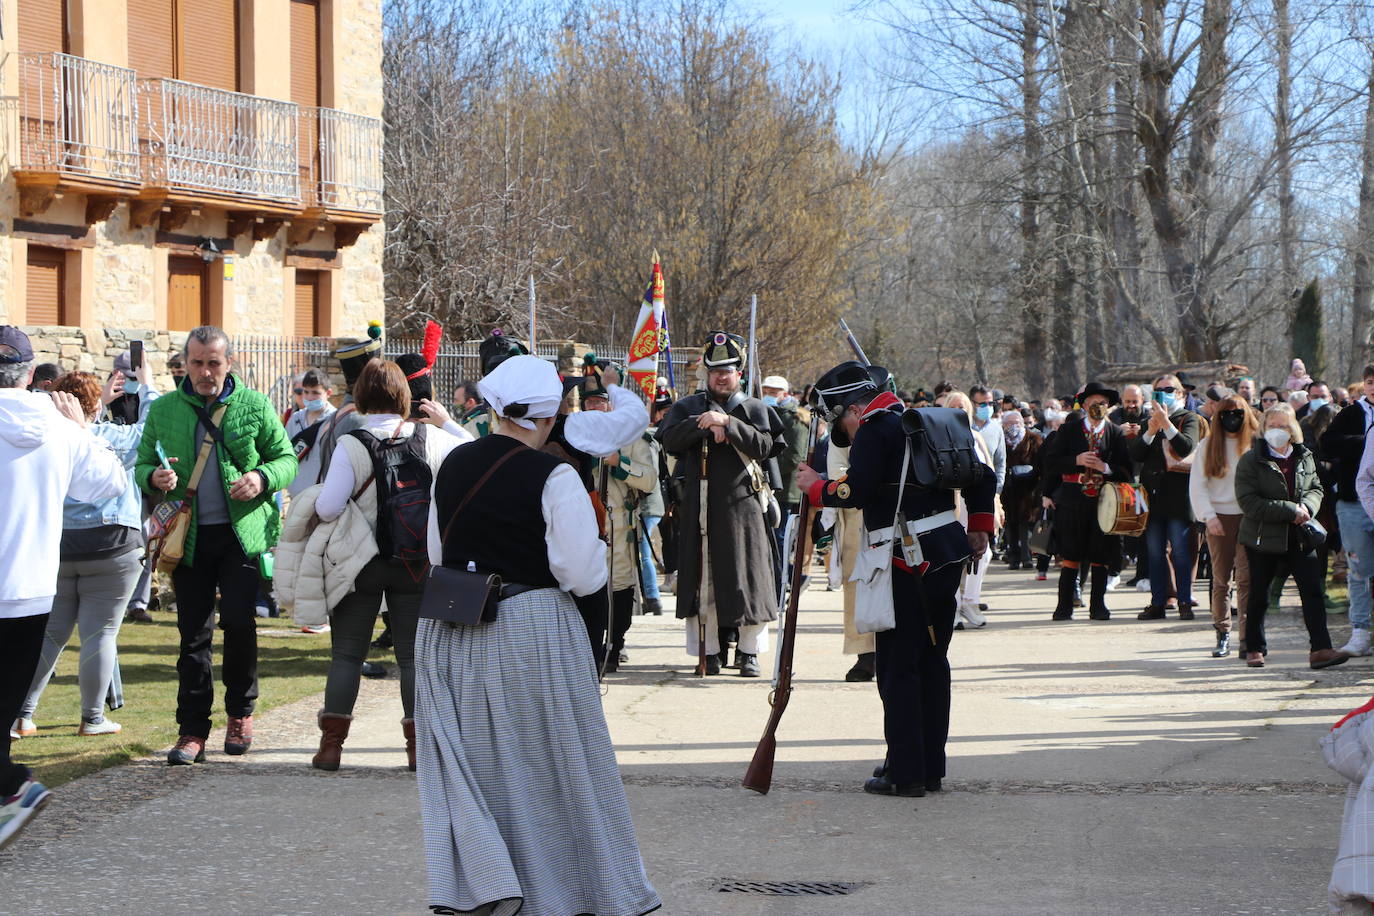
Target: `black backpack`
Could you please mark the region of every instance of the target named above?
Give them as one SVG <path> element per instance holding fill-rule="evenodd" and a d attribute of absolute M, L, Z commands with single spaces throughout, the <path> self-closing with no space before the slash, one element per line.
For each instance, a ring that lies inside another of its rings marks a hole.
<path fill-rule="evenodd" d="M 376 537 L 380 556 L 403 564 L 415 582 L 421 581 L 428 570 L 428 523 L 433 475 L 426 456 L 426 424 L 417 423 L 410 438 L 379 439 L 366 430 L 355 430 L 350 432 L 367 450 L 372 461 L 377 497 Z"/>
<path fill-rule="evenodd" d="M 954 408 L 908 408 L 901 416 L 903 429 L 910 441 L 911 449 L 910 467 L 914 484 L 924 489 L 939 490 L 965 489 L 977 484 L 986 468 L 978 455 L 973 437 L 978 434 L 973 431 L 966 411 Z"/>

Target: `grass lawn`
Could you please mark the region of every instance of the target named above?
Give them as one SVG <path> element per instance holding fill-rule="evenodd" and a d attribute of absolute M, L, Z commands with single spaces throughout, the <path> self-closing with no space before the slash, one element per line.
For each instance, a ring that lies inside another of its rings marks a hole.
<path fill-rule="evenodd" d="M 107 715 L 124 727 L 118 735 L 79 737 L 80 703 L 76 672 L 78 642 L 75 633 L 59 661 L 58 666 L 33 718 L 38 728 L 38 735 L 13 742 L 13 758 L 33 768 L 41 781 L 53 787 L 100 768 L 115 765 L 172 746 L 178 735 L 175 717 L 177 685 L 176 663 L 178 640 L 173 611 L 154 612 L 155 624 L 125 623 L 120 631 L 119 648 L 125 706 Z M 288 618 L 258 620 L 260 697 L 256 709 L 260 712 L 322 691 L 329 662 L 330 642 L 329 634 L 314 636 L 299 633 Z M 214 652 L 216 662 L 214 723 L 217 728 L 225 725 L 222 684 L 218 680 L 218 665 L 222 634 L 216 630 Z"/>

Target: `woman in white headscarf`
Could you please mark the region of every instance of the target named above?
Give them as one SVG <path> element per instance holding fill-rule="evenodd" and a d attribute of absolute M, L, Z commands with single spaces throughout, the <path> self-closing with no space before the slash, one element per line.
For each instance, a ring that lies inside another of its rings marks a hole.
<path fill-rule="evenodd" d="M 416 642 L 418 770 L 431 908 L 437 913 L 638 916 L 662 905 L 645 873 L 613 749 L 604 720 L 592 651 L 572 597 L 603 588 L 608 568 L 587 491 L 571 466 L 540 450 L 550 434 L 564 392 L 554 366 L 536 356 L 509 357 L 478 384 L 499 422 L 492 435 L 453 450 L 436 476 L 430 521 L 430 556 L 434 565 L 499 574 L 505 583 L 495 622 L 466 626 L 422 618 Z"/>

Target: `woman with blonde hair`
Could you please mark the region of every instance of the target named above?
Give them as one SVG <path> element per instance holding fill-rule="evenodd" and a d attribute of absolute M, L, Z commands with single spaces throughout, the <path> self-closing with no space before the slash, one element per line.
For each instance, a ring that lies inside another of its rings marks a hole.
<path fill-rule="evenodd" d="M 1197 444 L 1202 460 L 1193 462 L 1189 476 L 1189 494 L 1195 517 L 1205 524 L 1207 542 L 1212 561 L 1211 600 L 1210 604 L 1216 641 L 1212 656 L 1220 659 L 1230 654 L 1231 610 L 1229 599 L 1230 580 L 1234 571 L 1237 591 L 1238 631 L 1244 636 L 1247 617 L 1247 603 L 1250 590 L 1250 574 L 1246 553 L 1238 547 L 1242 515 L 1235 491 L 1236 467 L 1258 432 L 1259 418 L 1241 395 L 1232 395 L 1219 401 L 1211 433 Z"/>
<path fill-rule="evenodd" d="M 1316 532 L 1309 525 L 1322 505 L 1322 491 L 1312 450 L 1303 443 L 1303 434 L 1291 407 L 1282 403 L 1264 412 L 1263 434 L 1237 464 L 1234 491 L 1243 516 L 1239 528 L 1239 542 L 1245 546 L 1251 577 L 1245 638 L 1245 662 L 1250 667 L 1264 667 L 1267 650 L 1264 627 L 1268 588 L 1280 565 L 1287 564 L 1297 584 L 1310 645 L 1309 664 L 1314 670 L 1344 663 L 1350 655 L 1333 649 L 1327 626 Z"/>
<path fill-rule="evenodd" d="M 980 606 L 982 581 L 991 561 L 992 551 L 988 550 L 978 559 L 971 569 L 965 571 L 957 597 L 957 607 L 960 620 L 956 625 L 956 630 L 967 627 L 980 628 L 987 624 L 987 618 Z M 944 407 L 963 410 L 973 420 L 973 407 L 971 400 L 964 392 L 952 390 L 942 395 Z M 993 459 L 982 436 L 975 433 L 972 438 L 979 457 L 991 473 L 993 466 Z M 962 518 L 963 506 L 961 498 L 957 503 Z"/>

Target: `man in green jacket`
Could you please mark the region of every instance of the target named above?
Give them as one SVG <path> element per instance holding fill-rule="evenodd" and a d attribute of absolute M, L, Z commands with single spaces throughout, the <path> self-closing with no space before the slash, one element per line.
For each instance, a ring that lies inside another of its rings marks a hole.
<path fill-rule="evenodd" d="M 279 536 L 280 516 L 273 494 L 287 485 L 297 473 L 297 461 L 283 427 L 267 397 L 246 387 L 232 371 L 233 348 L 224 330 L 207 325 L 190 331 L 184 359 L 187 373 L 176 391 L 156 401 L 149 410 L 135 468 L 136 481 L 149 495 L 184 500 L 203 448 L 207 456 L 191 501 L 191 522 L 181 563 L 173 573 L 180 641 L 177 718 L 180 736 L 167 761 L 173 766 L 203 761 L 212 713 L 211 642 L 217 591 L 224 642 L 221 670 L 228 723 L 224 752 L 235 755 L 246 753 L 252 741 L 252 710 L 258 694 L 255 609 L 261 555 L 270 550 Z M 168 459 L 164 467 L 158 446 Z"/>

